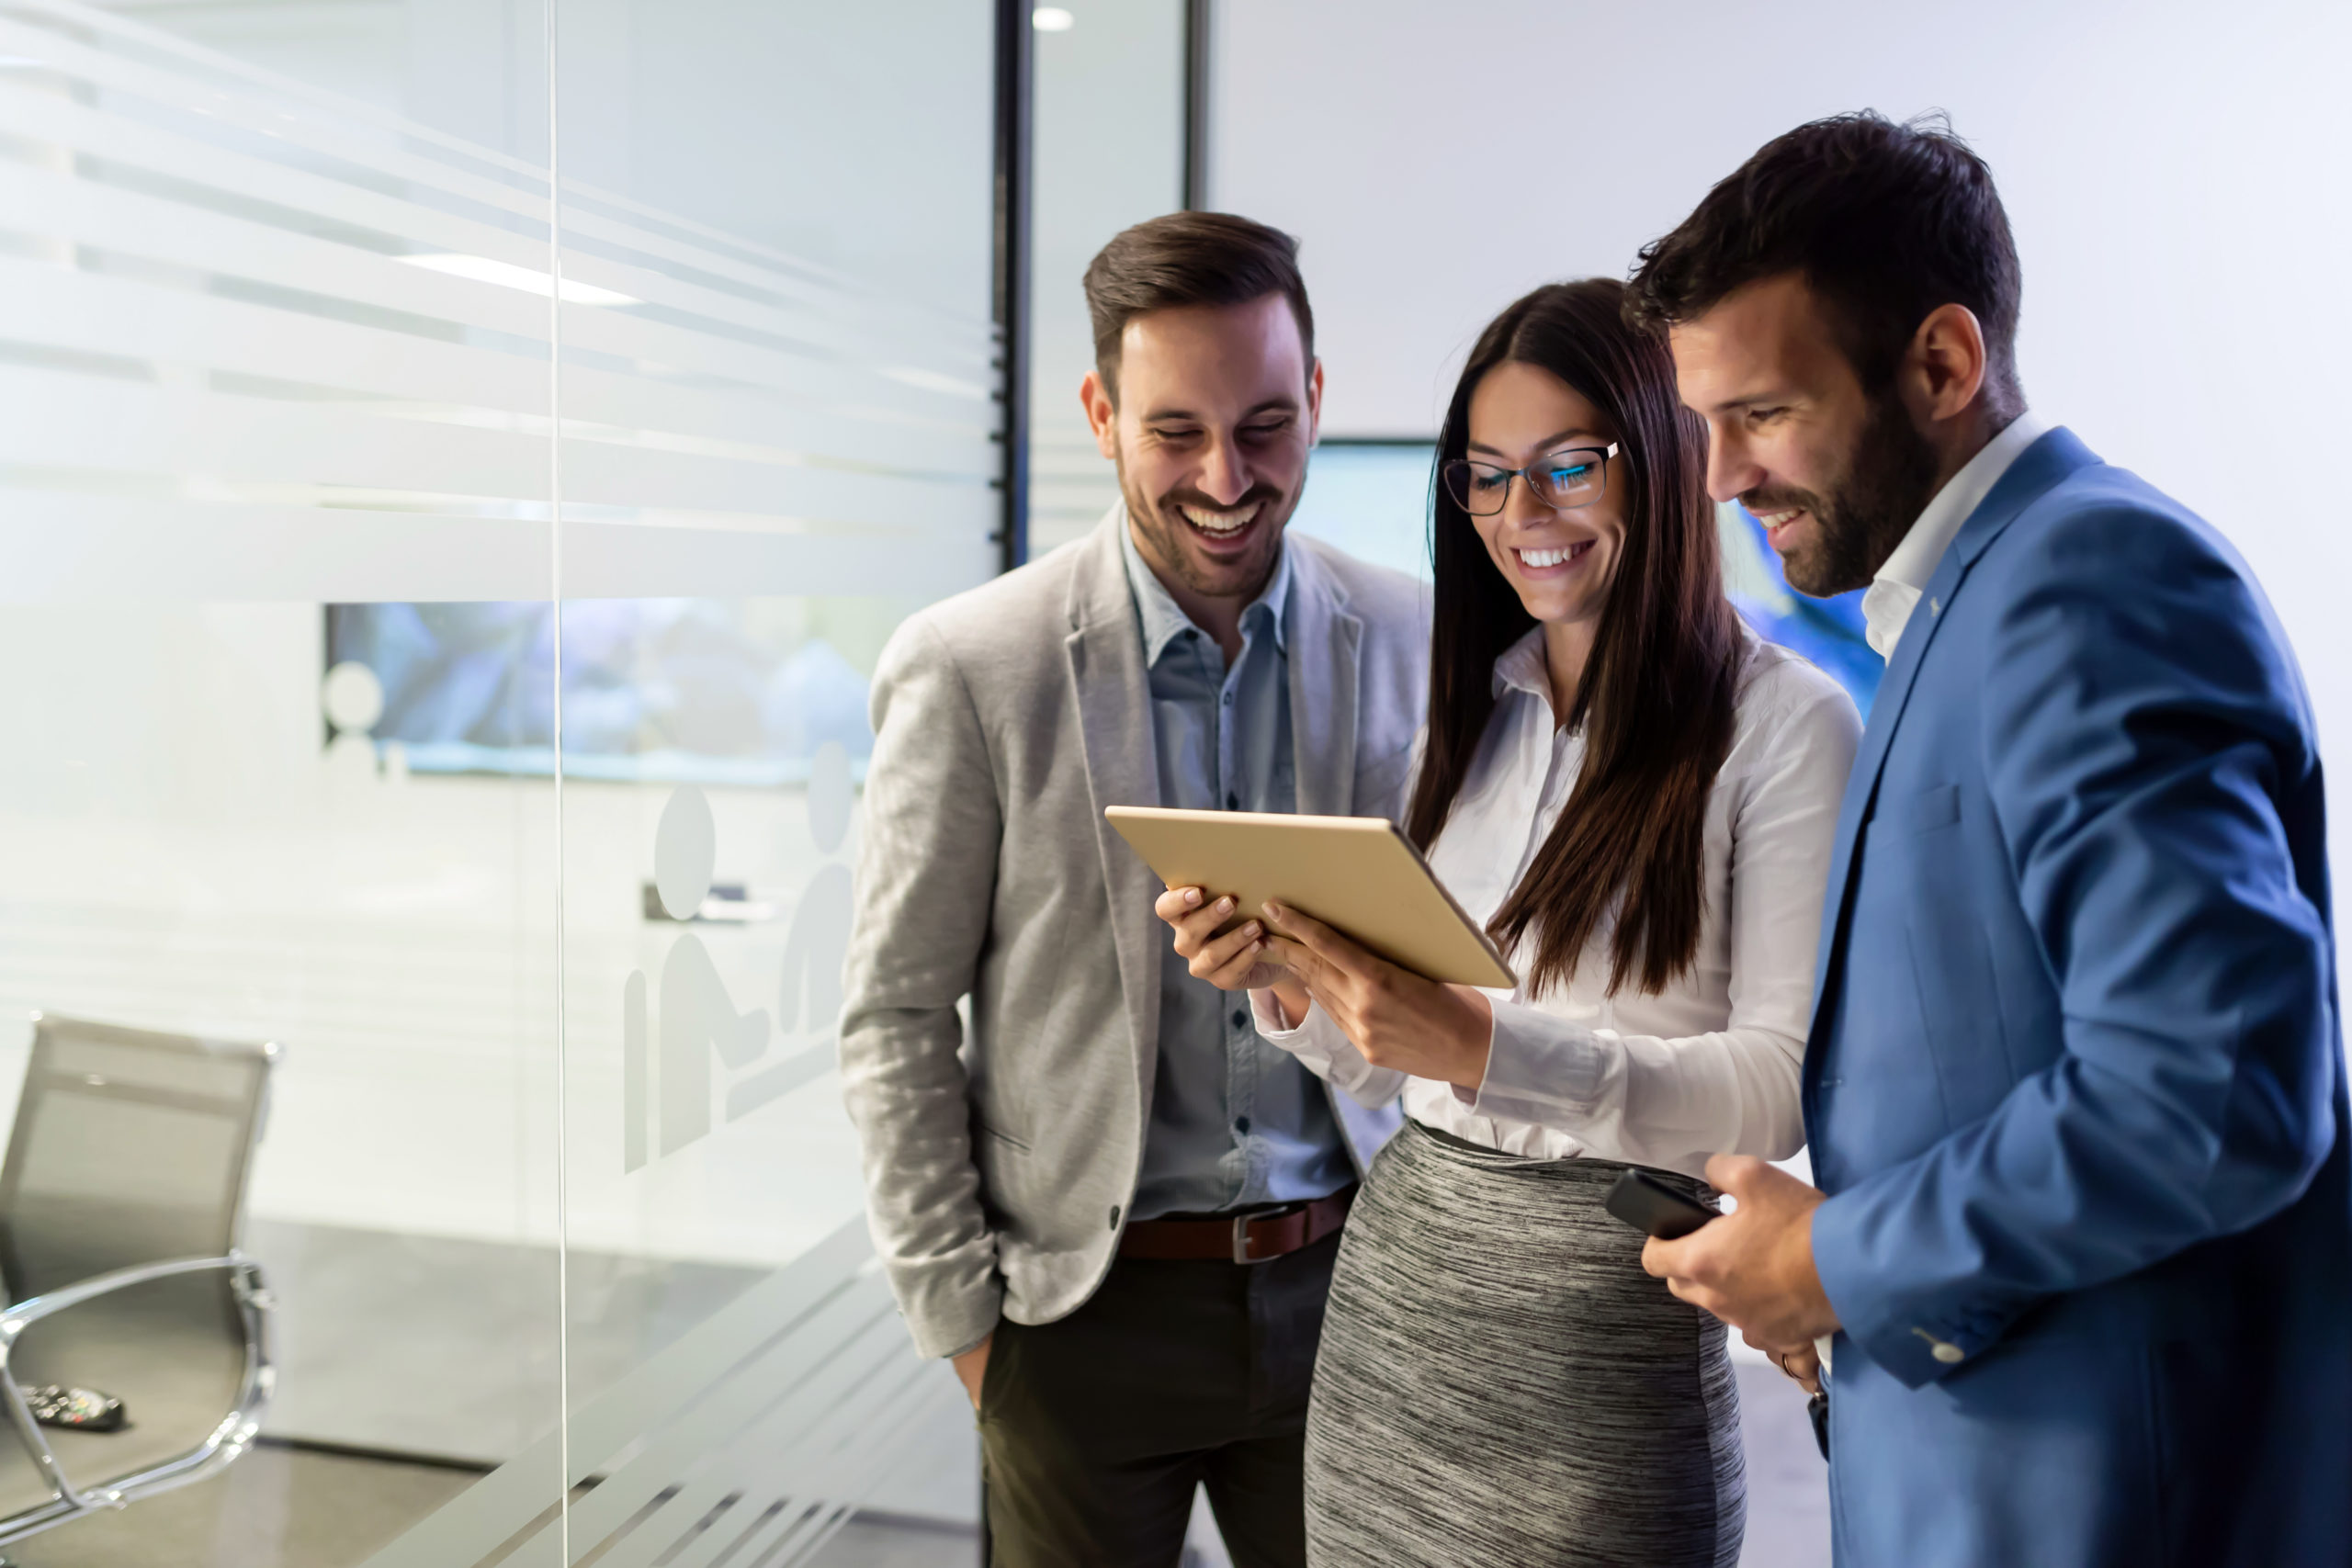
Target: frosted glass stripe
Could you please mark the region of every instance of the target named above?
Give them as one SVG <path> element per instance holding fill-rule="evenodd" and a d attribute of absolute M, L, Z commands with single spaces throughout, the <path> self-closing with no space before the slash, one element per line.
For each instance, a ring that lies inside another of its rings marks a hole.
<path fill-rule="evenodd" d="M 465 602 L 547 599 L 551 580 L 550 544 L 543 503 L 511 503 L 517 515 L 461 517 L 338 506 L 152 500 L 9 488 L 0 478 L 0 547 L 10 567 L 0 578 L 0 603 L 201 602 Z M 938 529 L 900 536 L 865 526 L 832 537 L 775 534 L 764 518 L 741 531 L 625 523 L 567 524 L 562 591 L 566 598 L 834 595 L 942 596 L 986 578 L 995 558 L 984 532 L 989 508 L 976 504 L 944 515 Z"/>
<path fill-rule="evenodd" d="M 738 1367 L 835 1293 L 871 1249 L 863 1218 L 848 1223 L 797 1261 L 763 1280 L 574 1411 L 571 1426 L 571 1480 L 600 1472 L 638 1436 L 695 1407 Z M 365 1562 L 361 1568 L 468 1568 L 533 1524 L 550 1492 L 558 1438 L 550 1433 Z"/>
<path fill-rule="evenodd" d="M 500 175 L 475 174 L 447 159 L 423 156 L 408 150 L 422 141 L 424 128 L 396 121 L 361 131 L 362 106 L 343 100 L 323 111 L 300 102 L 285 81 L 252 72 L 234 92 L 180 70 L 150 66 L 123 52 L 90 48 L 51 28 L 29 25 L 17 14 L 0 12 L 0 52 L 54 69 L 77 86 L 138 100 L 187 120 L 189 133 L 202 131 L 208 141 L 240 133 L 265 147 L 302 149 L 314 165 L 321 158 L 340 162 L 355 174 L 364 170 L 424 193 L 544 225 L 548 217 L 545 170 Z M 102 13 L 49 1 L 32 8 L 79 19 Z M 468 144 L 463 157 L 478 164 L 497 155 Z"/>
<path fill-rule="evenodd" d="M 758 1453 L 768 1474 L 796 1483 L 809 1465 L 805 1448 L 850 1424 L 833 1418 L 865 1383 L 885 1369 L 914 1359 L 886 1290 L 877 1299 L 870 1281 L 854 1281 L 752 1362 L 739 1368 L 684 1419 L 648 1428 L 643 1447 L 571 1506 L 571 1533 L 576 1549 L 614 1536 L 667 1487 L 692 1485 L 699 1472 L 720 1469 L 729 1455 Z M 670 1540 L 693 1517 L 665 1503 L 662 1514 L 639 1525 L 610 1557 L 615 1568 L 647 1562 L 668 1542 L 656 1520 L 671 1519 Z M 722 1473 L 705 1505 L 733 1485 Z M 869 1332 L 879 1324 L 893 1331 L 888 1337 Z"/>

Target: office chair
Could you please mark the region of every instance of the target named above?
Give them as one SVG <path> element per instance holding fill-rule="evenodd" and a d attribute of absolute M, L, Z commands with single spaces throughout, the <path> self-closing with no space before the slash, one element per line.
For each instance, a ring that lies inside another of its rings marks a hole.
<path fill-rule="evenodd" d="M 36 1014 L 33 1043 L 0 1179 L 0 1276 L 8 1302 L 0 1322 L 0 1544 L 210 1476 L 251 1446 L 275 1380 L 267 1348 L 271 1303 L 258 1268 L 236 1250 L 251 1156 L 260 1135 L 276 1046 L 223 1043 Z M 129 1423 L 119 1430 L 62 1429 L 37 1423 L 27 1391 L 51 1384 L 101 1390 L 121 1399 Z"/>

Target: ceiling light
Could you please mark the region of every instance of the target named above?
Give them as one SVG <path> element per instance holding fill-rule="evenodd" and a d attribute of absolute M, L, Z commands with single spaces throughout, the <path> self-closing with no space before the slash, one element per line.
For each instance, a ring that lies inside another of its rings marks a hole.
<path fill-rule="evenodd" d="M 1036 31 L 1053 33 L 1068 31 L 1073 27 L 1075 18 L 1069 10 L 1057 6 L 1039 6 L 1033 11 L 1033 27 Z"/>

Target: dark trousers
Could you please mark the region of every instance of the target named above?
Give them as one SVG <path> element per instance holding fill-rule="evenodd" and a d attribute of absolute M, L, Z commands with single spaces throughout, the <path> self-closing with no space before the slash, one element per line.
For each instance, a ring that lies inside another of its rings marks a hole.
<path fill-rule="evenodd" d="M 1302 1568 L 1306 1559 L 1303 1509 L 1304 1430 L 1310 1386 L 1339 1235 L 1262 1265 L 1119 1258 L 1098 1292 L 1068 1318 L 1039 1326 L 1000 1323 L 982 1382 L 980 1410 L 989 1568 L 1172 1568 L 1179 1561 L 1196 1486 L 1203 1486 L 1237 1568 Z"/>

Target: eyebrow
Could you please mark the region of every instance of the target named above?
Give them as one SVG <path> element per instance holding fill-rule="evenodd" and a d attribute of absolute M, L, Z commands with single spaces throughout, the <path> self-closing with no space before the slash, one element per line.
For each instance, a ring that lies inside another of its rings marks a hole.
<path fill-rule="evenodd" d="M 1272 412 L 1296 413 L 1304 407 L 1299 400 L 1289 398 L 1274 398 L 1261 402 L 1243 412 L 1240 418 L 1246 420 Z M 1178 408 L 1161 408 L 1147 412 L 1142 417 L 1145 423 L 1183 420 L 1198 420 L 1200 416 L 1188 410 Z"/>
<path fill-rule="evenodd" d="M 1572 428 L 1546 437 L 1537 444 L 1535 449 L 1539 455 L 1554 450 L 1562 443 L 1578 439 L 1588 440 L 1599 446 L 1607 446 L 1607 439 L 1599 433 L 1579 428 Z M 1484 452 L 1498 456 L 1507 456 L 1500 449 L 1476 441 L 1467 443 L 1467 449 Z"/>

